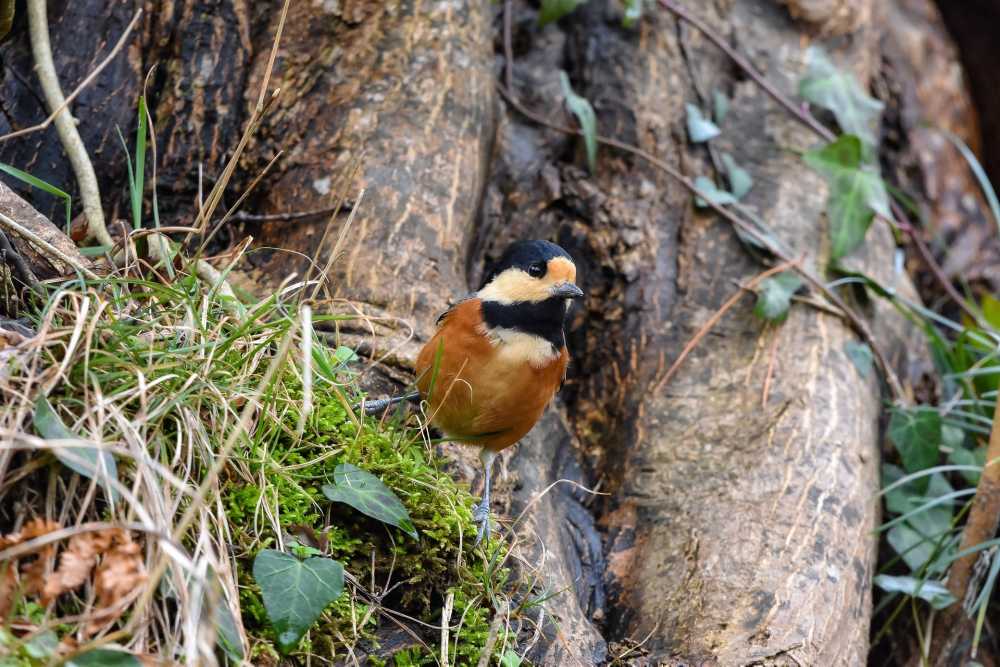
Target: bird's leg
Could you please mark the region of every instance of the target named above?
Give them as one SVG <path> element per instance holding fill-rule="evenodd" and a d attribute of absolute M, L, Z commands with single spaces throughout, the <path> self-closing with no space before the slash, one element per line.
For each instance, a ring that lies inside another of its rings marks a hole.
<path fill-rule="evenodd" d="M 490 530 L 490 502 L 491 472 L 493 463 L 497 455 L 496 453 L 484 447 L 481 451 L 480 455 L 480 459 L 484 467 L 484 476 L 485 482 L 483 495 L 480 503 L 473 506 L 473 519 L 479 525 L 477 539 L 474 546 L 478 546 L 484 538 L 489 542 Z"/>
<path fill-rule="evenodd" d="M 373 415 L 382 412 L 389 407 L 405 401 L 416 401 L 420 399 L 420 392 L 411 392 L 406 394 L 390 398 L 368 401 L 364 403 L 364 412 L 368 415 Z M 355 410 L 361 409 L 362 403 L 351 407 Z"/>

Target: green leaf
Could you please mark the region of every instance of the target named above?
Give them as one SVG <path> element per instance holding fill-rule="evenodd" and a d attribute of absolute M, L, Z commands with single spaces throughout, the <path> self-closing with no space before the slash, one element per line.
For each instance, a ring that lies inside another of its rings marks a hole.
<path fill-rule="evenodd" d="M 542 0 L 541 7 L 539 13 L 539 25 L 543 26 L 551 22 L 558 20 L 572 12 L 579 6 L 586 2 L 586 0 Z"/>
<path fill-rule="evenodd" d="M 890 218 L 889 199 L 883 182 L 877 173 L 861 164 L 861 143 L 856 136 L 844 135 L 828 145 L 806 152 L 804 158 L 807 164 L 825 177 L 830 191 L 827 206 L 832 245 L 831 258 L 834 262 L 856 249 L 863 241 L 875 213 Z"/>
<path fill-rule="evenodd" d="M 751 190 L 753 183 L 753 179 L 747 171 L 738 165 L 729 153 L 723 153 L 721 157 L 726 173 L 732 195 L 737 199 L 741 199 Z"/>
<path fill-rule="evenodd" d="M 972 450 L 967 449 L 963 446 L 956 446 L 949 452 L 948 459 L 949 463 L 957 465 L 971 465 L 983 467 L 985 463 L 986 447 L 978 447 Z M 971 485 L 978 485 L 981 473 L 976 471 L 963 470 L 961 473 L 967 482 Z M 944 424 L 943 429 L 953 429 L 960 430 L 953 426 Z"/>
<path fill-rule="evenodd" d="M 72 199 L 70 195 L 62 190 L 30 174 L 5 163 L 0 162 L 0 171 L 4 172 L 20 180 L 49 194 L 63 199 L 65 208 L 66 226 L 65 231 L 68 236 L 70 232 L 72 204 Z"/>
<path fill-rule="evenodd" d="M 502 667 L 519 667 L 522 663 L 522 659 L 517 653 L 517 652 L 511 649 L 507 649 L 503 655 L 500 662 Z"/>
<path fill-rule="evenodd" d="M 98 257 L 103 257 L 111 248 L 111 246 L 105 245 L 97 245 L 95 246 L 90 246 L 79 248 L 79 252 L 85 257 L 91 258 Z"/>
<path fill-rule="evenodd" d="M 889 544 L 905 563 L 910 571 L 915 573 L 925 570 L 932 574 L 941 569 L 928 561 L 934 557 L 936 548 L 936 541 L 932 535 L 924 535 L 905 522 L 889 529 L 886 538 Z"/>
<path fill-rule="evenodd" d="M 956 600 L 941 582 L 930 580 L 924 580 L 913 577 L 882 575 L 876 575 L 872 581 L 884 591 L 892 593 L 897 592 L 913 597 L 917 597 L 926 601 L 935 609 L 942 610 L 953 604 Z"/>
<path fill-rule="evenodd" d="M 35 636 L 24 645 L 24 651 L 29 657 L 42 660 L 52 657 L 54 655 L 59 643 L 59 638 L 52 630 L 47 630 Z"/>
<path fill-rule="evenodd" d="M 764 320 L 774 322 L 782 322 L 787 318 L 792 296 L 802 285 L 802 281 L 794 272 L 784 271 L 763 281 L 757 291 L 757 300 L 754 310 L 754 314 Z"/>
<path fill-rule="evenodd" d="M 732 193 L 718 188 L 712 180 L 704 176 L 698 176 L 694 182 L 695 187 L 699 190 L 706 196 L 708 200 L 699 196 L 694 197 L 696 206 L 703 208 L 708 207 L 708 201 L 721 206 L 722 205 L 737 203 L 737 199 Z"/>
<path fill-rule="evenodd" d="M 932 467 L 937 464 L 939 456 L 939 447 L 942 438 L 941 434 L 942 420 L 940 414 L 933 407 L 919 406 L 912 408 L 893 408 L 888 431 L 890 438 L 900 454 L 904 469 L 908 472 L 915 472 Z M 917 490 L 923 492 L 927 486 L 927 479 L 914 480 Z"/>
<path fill-rule="evenodd" d="M 896 514 L 906 514 L 934 499 L 952 494 L 954 489 L 944 476 L 938 472 L 931 475 L 915 479 L 885 494 L 887 511 Z M 911 516 L 907 522 L 921 533 L 930 536 L 940 534 L 951 527 L 952 509 L 950 505 L 940 504 Z M 905 471 L 893 464 L 884 464 L 882 468 L 883 486 L 886 487 L 897 482 L 906 475 Z M 923 485 L 919 483 L 921 479 L 930 481 Z"/>
<path fill-rule="evenodd" d="M 375 476 L 350 464 L 345 463 L 337 466 L 334 472 L 334 485 L 327 484 L 322 487 L 323 492 L 330 501 L 345 503 L 359 511 L 382 522 L 398 527 L 417 540 L 418 534 L 406 509 L 398 497 Z"/>
<path fill-rule="evenodd" d="M 301 544 L 297 541 L 293 540 L 288 543 L 288 547 L 297 558 L 304 559 L 313 556 L 322 556 L 324 552 L 319 549 L 308 545 Z"/>
<path fill-rule="evenodd" d="M 596 125 L 596 115 L 590 103 L 584 98 L 576 94 L 571 87 L 569 79 L 565 71 L 560 71 L 560 80 L 563 92 L 568 109 L 577 119 L 583 135 L 589 170 L 593 174 L 596 170 L 597 136 Z"/>
<path fill-rule="evenodd" d="M 870 96 L 863 90 L 853 75 L 837 68 L 822 49 L 814 46 L 807 51 L 808 70 L 799 87 L 799 94 L 808 101 L 831 111 L 834 115 L 843 133 L 857 136 L 870 148 L 877 146 L 877 131 L 883 104 Z"/>
<path fill-rule="evenodd" d="M 716 124 L 721 125 L 728 113 L 730 102 L 728 98 L 719 89 L 714 89 L 712 94 L 713 96 L 713 117 Z"/>
<path fill-rule="evenodd" d="M 94 447 L 74 447 L 70 448 L 56 447 L 52 451 L 59 460 L 70 469 L 90 479 L 118 479 L 115 459 L 111 453 Z M 68 429 L 45 396 L 41 396 L 35 401 L 34 426 L 39 435 L 47 440 L 82 440 L 78 436 Z M 106 489 L 113 501 L 117 501 L 118 493 L 106 482 Z"/>
<path fill-rule="evenodd" d="M 989 325 L 1000 332 L 1000 300 L 987 293 L 982 296 L 980 305 L 984 318 Z"/>
<path fill-rule="evenodd" d="M 702 143 L 718 136 L 721 132 L 717 125 L 707 118 L 696 105 L 689 103 L 685 105 L 686 111 L 686 122 L 689 139 L 692 143 Z"/>
<path fill-rule="evenodd" d="M 239 665 L 243 661 L 245 654 L 241 636 L 236 621 L 224 599 L 215 607 L 215 620 L 217 629 L 216 636 L 217 645 L 223 650 L 232 662 Z"/>
<path fill-rule="evenodd" d="M 144 97 L 140 95 L 138 102 L 138 111 L 139 119 L 136 137 L 135 160 L 135 169 L 134 180 L 130 180 L 129 187 L 134 229 L 140 229 L 142 225 L 142 201 L 144 189 L 145 162 L 147 135 L 147 121 L 146 105 Z"/>
<path fill-rule="evenodd" d="M 624 27 L 629 28 L 633 27 L 641 18 L 643 7 L 643 0 L 624 0 L 624 14 L 622 24 Z"/>
<path fill-rule="evenodd" d="M 871 349 L 868 344 L 855 341 L 848 341 L 844 346 L 844 351 L 855 367 L 862 378 L 867 378 L 873 367 L 873 354 Z"/>
<path fill-rule="evenodd" d="M 333 354 L 334 359 L 340 366 L 358 360 L 359 358 L 356 352 L 350 348 L 342 345 L 337 347 Z"/>
<path fill-rule="evenodd" d="M 125 651 L 106 648 L 97 648 L 76 656 L 63 663 L 63 667 L 141 667 L 141 664 L 136 656 Z"/>
<path fill-rule="evenodd" d="M 257 554 L 253 567 L 253 577 L 261 589 L 267 615 L 276 632 L 279 646 L 285 652 L 295 648 L 303 635 L 328 605 L 341 595 L 343 588 L 344 570 L 340 563 L 331 559 L 315 557 L 302 561 L 288 554 L 270 549 L 264 549 Z"/>

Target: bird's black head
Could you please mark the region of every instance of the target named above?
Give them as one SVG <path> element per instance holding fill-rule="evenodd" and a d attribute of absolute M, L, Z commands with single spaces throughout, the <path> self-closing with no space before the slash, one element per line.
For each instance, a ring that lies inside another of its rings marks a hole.
<path fill-rule="evenodd" d="M 480 288 L 480 296 L 503 302 L 540 301 L 555 295 L 565 298 L 576 298 L 582 296 L 582 291 L 575 287 L 576 268 L 570 255 L 560 246 L 545 240 L 524 240 L 511 244 L 496 263 L 491 266 Z"/>
<path fill-rule="evenodd" d="M 575 284 L 576 268 L 569 254 L 559 246 L 543 239 L 514 242 L 490 269 L 477 295 L 482 300 L 485 324 L 490 328 L 510 329 L 540 336 L 558 347 L 564 344 L 563 323 L 571 300 L 582 297 L 584 293 Z"/>

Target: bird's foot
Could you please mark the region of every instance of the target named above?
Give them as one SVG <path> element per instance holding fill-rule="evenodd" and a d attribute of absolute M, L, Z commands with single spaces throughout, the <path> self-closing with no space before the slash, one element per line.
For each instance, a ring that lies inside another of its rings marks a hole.
<path fill-rule="evenodd" d="M 473 520 L 478 526 L 478 533 L 474 546 L 477 546 L 485 539 L 488 544 L 491 531 L 491 516 L 489 502 L 488 498 L 484 498 L 482 502 L 473 506 L 472 510 Z"/>

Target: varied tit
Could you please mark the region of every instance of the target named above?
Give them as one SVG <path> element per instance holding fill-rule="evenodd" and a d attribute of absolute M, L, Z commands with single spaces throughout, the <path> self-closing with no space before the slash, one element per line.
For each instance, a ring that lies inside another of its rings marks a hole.
<path fill-rule="evenodd" d="M 575 285 L 576 267 L 566 250 L 548 241 L 534 240 L 512 243 L 486 276 L 480 289 L 439 316 L 436 333 L 420 352 L 416 366 L 418 395 L 426 403 L 429 420 L 451 440 L 480 447 L 485 481 L 483 498 L 472 510 L 479 527 L 477 544 L 490 533 L 490 493 L 492 464 L 498 452 L 518 442 L 535 425 L 565 378 L 568 357 L 563 327 L 572 301 L 583 296 L 582 290 Z M 375 412 L 410 396 L 367 403 L 366 412 Z"/>
<path fill-rule="evenodd" d="M 568 253 L 556 244 L 536 240 L 517 242 L 508 247 L 476 293 L 452 307 L 438 319 L 438 331 L 422 349 L 416 365 L 418 391 L 427 403 L 427 412 L 433 424 L 452 440 L 480 447 L 484 469 L 485 485 L 481 503 L 474 507 L 474 517 L 480 528 L 477 543 L 490 532 L 490 489 L 492 464 L 498 452 L 518 442 L 536 423 L 564 380 L 568 358 L 563 326 L 572 300 L 584 295 L 575 284 L 576 268 Z"/>

